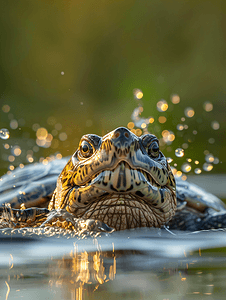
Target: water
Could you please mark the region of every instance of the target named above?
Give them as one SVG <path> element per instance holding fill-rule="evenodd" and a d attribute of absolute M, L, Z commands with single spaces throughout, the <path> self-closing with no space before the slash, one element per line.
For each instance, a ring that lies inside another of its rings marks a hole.
<path fill-rule="evenodd" d="M 202 299 L 223 299 L 225 291 L 226 263 L 224 248 L 226 244 L 226 234 L 224 230 L 190 233 L 190 234 L 178 232 L 170 233 L 163 229 L 138 229 L 126 231 L 116 232 L 95 238 L 91 237 L 86 238 L 50 237 L 46 238 L 35 235 L 29 236 L 1 234 L 1 248 L 0 253 L 1 277 L 0 282 L 1 286 L 0 295 L 2 299 L 14 299 L 18 298 L 31 299 L 86 299 Z"/>
<path fill-rule="evenodd" d="M 5 140 L 9 138 L 10 137 L 10 133 L 9 133 L 8 129 L 3 128 L 1 129 L 0 130 L 0 138 Z"/>
<path fill-rule="evenodd" d="M 48 237 L 39 230 L 31 232 L 20 233 L 10 230 L 6 232 L 0 229 L 0 265 L 1 269 L 0 286 L 0 295 L 1 299 L 117 299 L 223 299 L 225 295 L 226 263 L 226 234 L 224 230 L 216 230 L 192 233 L 176 232 L 169 232 L 165 229 L 136 229 L 95 236 L 73 236 L 67 233 L 59 234 L 52 232 Z M 194 109 L 188 107 L 183 110 L 184 115 L 175 124 L 174 130 L 169 130 L 163 127 L 169 117 L 172 107 L 180 102 L 180 97 L 172 94 L 171 103 L 164 100 L 157 102 L 157 109 L 162 115 L 155 119 L 151 116 L 141 117 L 143 110 L 142 102 L 143 92 L 139 89 L 134 89 L 134 98 L 139 103 L 132 116 L 132 122 L 128 122 L 128 128 L 139 136 L 149 130 L 161 134 L 160 145 L 165 147 L 164 154 L 176 154 L 174 158 L 168 157 L 175 168 L 180 159 L 185 158 L 187 162 L 181 160 L 181 167 L 177 170 L 173 167 L 173 173 L 186 179 L 182 172 L 186 173 L 192 171 L 197 175 L 204 171 L 211 171 L 214 163 L 219 164 L 219 159 L 205 149 L 204 153 L 206 162 L 202 164 L 193 156 L 191 161 L 186 158 L 187 150 L 193 141 L 192 136 L 200 133 L 199 128 L 192 128 L 191 123 L 187 123 L 189 119 L 196 117 Z M 42 157 L 40 153 L 43 148 L 52 148 L 52 153 L 61 149 L 61 142 L 67 141 L 67 133 L 62 130 L 62 126 L 53 116 L 47 119 L 48 128 L 41 127 L 38 123 L 34 123 L 32 127 L 35 134 L 32 138 L 24 132 L 19 145 L 13 143 L 7 132 L 2 134 L 1 139 L 10 139 L 3 146 L 6 151 L 1 158 L 9 163 L 8 174 L 17 166 L 23 168 L 25 163 L 30 163 L 39 161 L 46 165 L 54 158 L 61 159 L 62 155 L 58 151 L 54 156 Z M 186 135 L 189 129 L 192 134 L 178 147 L 170 147 L 178 138 Z M 17 121 L 12 115 L 9 126 L 13 130 L 23 125 L 23 119 Z M 203 107 L 207 114 L 214 109 L 211 102 L 204 102 Z M 209 126 L 215 131 L 221 127 L 217 121 L 212 121 Z M 10 107 L 5 104 L 2 108 L 4 113 L 9 113 Z M 207 143 L 214 144 L 215 140 L 211 135 Z"/>

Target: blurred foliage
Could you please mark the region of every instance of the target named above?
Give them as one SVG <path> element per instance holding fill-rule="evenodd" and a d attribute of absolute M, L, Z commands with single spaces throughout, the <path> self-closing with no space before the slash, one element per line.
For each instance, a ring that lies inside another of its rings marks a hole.
<path fill-rule="evenodd" d="M 223 162 L 214 167 L 215 172 L 225 172 L 225 155 L 226 151 L 225 132 L 225 90 L 226 74 L 225 69 L 226 51 L 226 2 L 222 0 L 206 1 L 151 0 L 99 1 L 87 0 L 83 1 L 40 0 L 1 1 L 0 17 L 1 21 L 0 88 L 0 108 L 7 104 L 11 108 L 9 113 L 0 112 L 0 128 L 9 128 L 11 135 L 9 143 L 20 144 L 27 138 L 36 138 L 32 127 L 35 122 L 51 131 L 55 127 L 46 121 L 52 116 L 62 125 L 62 131 L 68 135 L 67 141 L 61 141 L 57 149 L 47 148 L 41 149 L 36 155 L 38 159 L 41 155 L 46 156 L 58 151 L 65 155 L 71 154 L 75 149 L 82 134 L 89 133 L 103 134 L 119 126 L 126 126 L 137 103 L 133 100 L 133 88 L 140 88 L 144 94 L 143 102 L 144 110 L 143 115 L 147 117 L 151 114 L 157 121 L 159 113 L 156 109 L 156 103 L 162 98 L 170 102 L 170 95 L 176 93 L 180 95 L 182 101 L 177 106 L 171 107 L 165 114 L 168 120 L 157 132 L 160 138 L 162 129 L 171 129 L 175 132 L 175 126 L 179 123 L 185 108 L 191 106 L 195 111 L 195 117 L 188 120 L 190 126 L 199 132 L 187 153 L 192 156 L 203 156 L 203 152 L 206 148 Z M 13 130 L 9 127 L 9 119 L 24 119 L 26 123 Z M 213 103 L 214 110 L 206 114 L 202 107 L 205 101 Z M 173 155 L 173 149 L 180 146 L 182 142 L 178 137 L 172 145 L 172 149 L 168 149 L 169 155 Z M 220 129 L 214 132 L 209 123 L 216 119 L 220 124 Z M 6 150 L 1 146 L 0 150 L 4 160 Z M 5 170 L 9 163 L 4 161 L 1 168 Z M 214 137 L 215 144 L 209 144 L 208 139 Z M 24 148 L 34 147 L 31 142 Z M 186 141 L 187 136 L 182 138 Z"/>

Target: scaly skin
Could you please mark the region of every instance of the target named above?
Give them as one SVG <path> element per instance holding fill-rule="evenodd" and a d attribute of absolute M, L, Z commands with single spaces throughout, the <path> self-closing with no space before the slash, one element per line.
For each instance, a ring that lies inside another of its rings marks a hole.
<path fill-rule="evenodd" d="M 74 154 L 68 162 L 58 178 L 57 185 L 48 209 L 65 209 L 77 217 L 97 219 L 118 230 L 127 229 L 137 227 L 160 227 L 172 218 L 175 213 L 176 208 L 175 179 L 164 155 L 159 151 L 157 138 L 153 135 L 149 134 L 138 137 L 127 129 L 123 127 L 119 127 L 103 137 L 95 135 L 86 135 L 82 137 L 78 150 Z"/>

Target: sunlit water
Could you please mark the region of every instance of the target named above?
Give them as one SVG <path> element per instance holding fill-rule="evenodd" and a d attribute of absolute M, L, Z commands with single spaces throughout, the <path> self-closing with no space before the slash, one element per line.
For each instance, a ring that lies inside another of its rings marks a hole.
<path fill-rule="evenodd" d="M 221 299 L 225 298 L 226 262 L 226 234 L 224 230 L 215 230 L 203 232 L 188 233 L 180 232 L 170 232 L 165 229 L 140 229 L 109 233 L 103 233 L 97 236 L 91 236 L 87 235 L 75 236 L 68 234 L 44 234 L 40 231 L 25 232 L 0 230 L 0 264 L 1 268 L 0 291 L 1 299 L 117 299 Z M 26 140 L 26 144 L 13 144 L 10 140 L 10 131 L 22 127 L 24 120 L 18 120 L 9 115 L 9 130 L 3 127 L 0 131 L 0 137 L 4 142 L 4 151 L 1 158 L 8 163 L 8 174 L 18 166 L 23 169 L 25 163 L 42 162 L 45 166 L 53 159 L 61 159 L 60 148 L 60 143 L 67 140 L 67 133 L 63 131 L 61 124 L 51 117 L 46 121 L 51 128 L 41 127 L 38 123 L 34 123 L 32 127 L 36 137 L 32 139 L 25 132 L 22 141 Z M 172 95 L 171 102 L 162 99 L 156 103 L 156 108 L 161 114 L 157 121 L 151 116 L 143 117 L 144 113 L 141 101 L 144 95 L 140 89 L 134 89 L 134 97 L 138 102 L 138 106 L 132 114 L 132 120 L 126 125 L 129 129 L 138 135 L 142 134 L 155 129 L 155 124 L 161 125 L 167 122 L 167 112 L 170 106 L 180 104 L 180 96 Z M 204 148 L 205 162 L 201 165 L 197 158 L 186 158 L 181 165 L 181 168 L 177 168 L 177 159 L 184 159 L 189 143 L 185 142 L 174 150 L 175 158 L 168 157 L 175 175 L 186 179 L 186 174 L 193 170 L 195 174 L 212 171 L 214 165 L 219 163 L 220 159 Z M 177 135 L 188 130 L 187 120 L 195 117 L 195 110 L 190 107 L 184 107 L 184 114 L 174 129 L 162 130 L 161 134 L 160 145 L 167 150 L 174 141 Z M 39 154 L 41 148 L 53 148 L 54 156 L 44 157 Z M 207 113 L 213 110 L 213 103 L 205 102 L 202 107 Z M 211 126 L 213 130 L 217 130 L 221 127 L 217 121 L 211 120 Z M 7 104 L 1 108 L 4 113 L 10 114 L 10 108 Z M 214 138 L 210 137 L 208 143 L 213 144 Z M 197 131 L 193 130 L 192 134 L 196 135 Z"/>
<path fill-rule="evenodd" d="M 31 236 L 1 234 L 0 262 L 1 268 L 1 283 L 0 295 L 2 299 L 14 299 L 18 298 L 31 299 L 162 299 L 207 299 L 223 299 L 225 294 L 226 266 L 225 254 L 221 251 L 226 245 L 226 231 L 216 231 L 189 233 L 174 232 L 174 235 L 163 229 L 137 229 L 128 231 L 115 232 L 108 235 L 95 237 L 80 238 Z"/>

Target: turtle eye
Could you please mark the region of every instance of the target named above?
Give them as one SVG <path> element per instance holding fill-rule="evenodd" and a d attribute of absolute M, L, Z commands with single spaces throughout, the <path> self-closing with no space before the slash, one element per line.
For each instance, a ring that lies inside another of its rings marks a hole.
<path fill-rule="evenodd" d="M 86 158 L 90 157 L 93 153 L 93 149 L 92 145 L 87 141 L 85 140 L 81 142 L 80 147 L 80 152 L 82 156 Z"/>
<path fill-rule="evenodd" d="M 155 157 L 155 158 L 159 156 L 159 146 L 157 142 L 155 140 L 154 142 L 150 144 L 147 150 L 149 156 Z"/>

